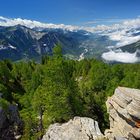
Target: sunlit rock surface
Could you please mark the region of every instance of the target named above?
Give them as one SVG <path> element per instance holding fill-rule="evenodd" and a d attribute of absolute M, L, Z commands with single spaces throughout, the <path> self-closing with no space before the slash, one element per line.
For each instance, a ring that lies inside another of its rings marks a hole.
<path fill-rule="evenodd" d="M 97 122 L 90 118 L 84 117 L 75 117 L 75 118 L 71 120 L 66 123 L 62 124 L 58 124 L 58 123 L 51 125 L 48 129 L 47 133 L 44 135 L 42 140 L 95 140 L 99 138 L 99 139 L 103 137 L 102 133 L 101 133 Z"/>
<path fill-rule="evenodd" d="M 134 139 L 140 139 L 140 90 L 136 89 L 126 88 L 122 87 L 118 87 L 115 91 L 114 95 L 113 96 L 108 98 L 107 103 L 106 102 L 109 115 L 110 125 L 110 130 L 106 130 L 105 135 L 110 139 L 114 139 L 114 138 L 119 140 L 124 139 L 124 140 L 127 139 L 133 140 Z"/>

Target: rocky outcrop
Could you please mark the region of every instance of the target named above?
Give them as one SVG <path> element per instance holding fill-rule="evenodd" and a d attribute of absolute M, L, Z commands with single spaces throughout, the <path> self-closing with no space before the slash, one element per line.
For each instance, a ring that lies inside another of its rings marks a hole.
<path fill-rule="evenodd" d="M 92 119 L 84 117 L 76 117 L 68 122 L 63 124 L 58 124 L 58 123 L 51 125 L 48 129 L 46 134 L 44 135 L 42 140 L 94 140 L 98 139 L 121 140 L 140 140 L 140 90 L 136 89 L 126 88 L 122 87 L 118 87 L 115 91 L 114 95 L 111 97 L 109 97 L 106 103 L 108 112 L 109 114 L 110 125 L 110 129 L 106 130 L 105 132 L 105 136 L 102 135 L 98 126 L 98 123 Z"/>
<path fill-rule="evenodd" d="M 6 119 L 6 115 L 4 109 L 3 111 L 2 107 L 0 107 L 0 131 L 3 127 L 4 126 L 5 126 Z"/>
<path fill-rule="evenodd" d="M 110 125 L 110 130 L 106 130 L 105 135 L 110 139 L 129 139 L 131 140 L 136 139 L 140 139 L 140 90 L 127 88 L 122 87 L 118 87 L 115 91 L 114 95 L 113 96 L 108 98 L 107 103 L 106 102 L 109 115 Z"/>
<path fill-rule="evenodd" d="M 84 117 L 73 117 L 75 118 L 71 120 L 66 123 L 62 124 L 58 124 L 58 123 L 51 125 L 48 129 L 47 133 L 44 135 L 42 140 L 94 140 L 99 139 L 103 137 L 102 133 L 101 133 L 97 122 L 90 118 Z"/>
<path fill-rule="evenodd" d="M 7 108 L 8 109 L 5 109 L 1 107 L 0 108 L 0 140 L 12 140 L 19 139 L 21 137 L 22 131 L 22 122 L 20 118 L 17 106 L 15 105 L 10 104 Z"/>

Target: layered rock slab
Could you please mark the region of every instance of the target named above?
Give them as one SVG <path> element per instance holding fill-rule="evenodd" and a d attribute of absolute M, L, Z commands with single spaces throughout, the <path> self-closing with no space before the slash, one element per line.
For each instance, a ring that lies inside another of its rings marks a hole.
<path fill-rule="evenodd" d="M 118 87 L 115 91 L 114 95 L 111 97 L 109 97 L 106 103 L 107 105 L 107 109 L 109 114 L 110 126 L 110 130 L 106 130 L 105 135 L 110 139 L 131 139 L 131 140 L 136 139 L 140 139 L 140 90 L 136 89 L 126 88 L 122 87 Z"/>

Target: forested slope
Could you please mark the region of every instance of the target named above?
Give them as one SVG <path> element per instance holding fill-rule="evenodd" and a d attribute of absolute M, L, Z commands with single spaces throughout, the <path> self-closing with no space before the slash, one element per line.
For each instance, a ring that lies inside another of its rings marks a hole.
<path fill-rule="evenodd" d="M 42 64 L 39 64 L 32 61 L 27 62 L 23 62 L 13 63 L 7 60 L 3 61 L 0 61 L 0 91 L 2 94 L 2 98 L 0 98 L 0 105 L 5 106 L 9 104 L 13 104 L 18 105 L 19 112 L 21 117 L 23 121 L 22 138 L 23 140 L 32 139 L 36 139 L 42 136 L 45 130 L 51 123 L 60 122 L 64 122 L 75 116 L 85 116 L 90 117 L 98 121 L 101 129 L 103 130 L 108 127 L 108 116 L 106 112 L 106 108 L 105 103 L 107 97 L 113 94 L 114 90 L 117 86 L 124 86 L 129 87 L 136 88 L 140 89 L 140 64 L 121 64 L 109 65 L 97 60 L 93 59 L 85 59 L 80 61 L 70 60 L 63 59 L 61 47 L 58 44 L 53 50 L 53 56 L 44 56 L 42 59 Z"/>

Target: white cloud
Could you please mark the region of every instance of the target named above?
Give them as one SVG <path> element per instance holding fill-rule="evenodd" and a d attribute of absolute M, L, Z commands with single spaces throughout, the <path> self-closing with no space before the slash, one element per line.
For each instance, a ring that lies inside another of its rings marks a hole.
<path fill-rule="evenodd" d="M 92 27 L 81 27 L 84 29 L 90 32 L 96 32 L 101 33 L 105 35 L 112 35 L 108 33 L 114 33 L 114 32 L 118 33 L 118 32 L 123 30 L 124 31 L 130 30 L 131 29 L 140 28 L 140 17 L 135 18 L 137 19 L 129 19 L 125 20 L 121 19 L 119 23 L 115 24 L 115 21 L 114 24 L 110 25 L 99 25 Z M 87 25 L 90 24 L 97 22 L 95 21 L 97 20 L 93 21 L 87 22 Z"/>
<path fill-rule="evenodd" d="M 136 54 L 138 53 L 137 52 L 133 53 L 126 52 L 122 52 L 120 49 L 117 53 L 117 50 L 116 52 L 111 50 L 112 51 L 107 52 L 102 54 L 102 58 L 108 61 L 115 61 L 125 63 L 132 63 L 139 62 L 140 60 L 139 56 L 138 58 Z"/>
<path fill-rule="evenodd" d="M 118 23 L 128 20 L 128 19 L 114 18 L 103 18 L 101 19 L 94 19 L 94 20 L 83 23 L 83 25 L 92 25 L 96 24 L 109 23 L 113 23 L 111 24 L 116 23 Z"/>
<path fill-rule="evenodd" d="M 0 16 L 0 26 L 14 26 L 19 24 L 27 27 L 31 28 L 31 29 L 36 27 L 39 28 L 60 28 L 72 31 L 75 30 L 76 30 L 80 27 L 75 26 L 60 24 L 56 25 L 58 24 L 46 23 L 42 23 L 37 21 L 27 20 L 28 19 L 14 18 L 16 19 L 7 18 Z"/>
<path fill-rule="evenodd" d="M 127 30 L 119 30 L 121 31 L 116 31 L 112 33 L 106 34 L 107 35 L 108 35 L 111 40 L 117 41 L 116 45 L 114 47 L 118 48 L 126 45 L 131 44 L 140 40 L 140 35 L 134 36 L 133 33 L 137 33 L 140 32 L 140 31 L 131 32 L 133 31 L 127 32 Z"/>
<path fill-rule="evenodd" d="M 126 35 L 126 37 L 124 36 L 123 35 L 122 40 L 119 40 L 121 41 L 117 43 L 116 46 L 117 47 L 122 47 L 126 45 L 134 43 L 140 40 L 140 36 L 136 36 L 132 37 L 131 35 L 131 37 L 127 37 Z"/>
<path fill-rule="evenodd" d="M 121 49 L 121 47 L 134 43 L 140 40 L 140 34 L 137 34 L 136 36 L 133 34 L 140 33 L 140 18 L 136 18 L 138 19 L 129 20 L 125 21 L 120 24 L 116 24 L 111 26 L 107 28 L 104 28 L 103 32 L 100 33 L 106 35 L 112 40 L 117 41 L 115 45 L 113 46 L 107 46 L 107 47 L 110 51 L 107 52 L 102 54 L 102 58 L 108 61 L 116 61 L 126 63 L 132 63 L 139 62 L 140 60 L 140 58 L 136 56 L 137 52 L 137 50 L 135 53 L 123 52 Z M 119 52 L 118 50 L 119 47 Z"/>
<path fill-rule="evenodd" d="M 114 24 L 109 26 L 105 25 L 100 25 L 93 27 L 77 26 L 68 25 L 60 24 L 44 23 L 39 22 L 39 21 L 23 19 L 19 18 L 7 18 L 0 16 L 0 26 L 14 26 L 20 24 L 26 26 L 30 28 L 40 27 L 41 28 L 61 28 L 69 30 L 77 30 L 81 29 L 86 30 L 90 32 L 103 32 L 101 33 L 108 34 L 106 33 L 120 30 L 129 29 L 133 28 L 140 27 L 140 19 L 139 17 L 135 19 L 127 20 L 124 21 L 122 18 L 120 21 L 122 20 L 123 21 L 119 23 L 121 24 Z M 109 21 L 112 20 L 111 21 L 114 19 L 108 19 Z M 102 19 L 98 19 L 99 21 Z M 96 20 L 95 21 L 96 23 Z"/>

